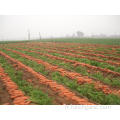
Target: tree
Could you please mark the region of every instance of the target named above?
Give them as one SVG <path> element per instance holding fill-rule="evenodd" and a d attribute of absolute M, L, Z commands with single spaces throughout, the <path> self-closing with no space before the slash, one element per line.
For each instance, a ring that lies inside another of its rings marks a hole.
<path fill-rule="evenodd" d="M 77 36 L 77 37 L 82 38 L 80 37 L 84 37 L 84 33 L 80 31 L 78 31 L 76 32 Z"/>

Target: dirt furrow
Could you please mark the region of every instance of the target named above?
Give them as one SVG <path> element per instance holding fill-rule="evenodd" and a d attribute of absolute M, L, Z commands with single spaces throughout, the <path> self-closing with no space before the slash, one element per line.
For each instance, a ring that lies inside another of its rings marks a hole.
<path fill-rule="evenodd" d="M 3 83 L 0 77 L 0 105 L 13 105 L 12 99 L 11 99 L 9 94 L 7 90 L 5 85 Z"/>
<path fill-rule="evenodd" d="M 81 98 L 75 95 L 76 94 L 70 91 L 70 90 L 66 88 L 62 85 L 58 84 L 57 83 L 53 81 L 48 79 L 42 75 L 36 72 L 31 68 L 23 64 L 17 60 L 16 60 L 13 58 L 2 52 L 0 52 L 0 54 L 6 58 L 7 59 L 8 59 L 14 63 L 16 63 L 18 66 L 19 67 L 26 70 L 27 71 L 39 80 L 39 83 L 44 85 L 44 84 L 51 88 L 52 90 L 56 92 L 56 95 L 57 93 L 59 97 L 60 96 L 67 100 L 71 101 L 71 104 L 75 104 L 88 105 L 94 105 L 94 103 L 90 102 L 86 99 L 85 98 Z"/>
<path fill-rule="evenodd" d="M 16 53 L 22 56 L 23 57 L 24 57 L 30 60 L 35 61 L 39 64 L 43 64 L 46 68 L 47 69 L 52 71 L 56 71 L 61 72 L 59 73 L 63 76 L 66 76 L 71 79 L 76 79 L 78 84 L 88 83 L 90 84 L 94 84 L 95 88 L 98 90 L 102 90 L 105 94 L 109 94 L 112 93 L 118 95 L 120 95 L 120 92 L 117 88 L 116 90 L 111 88 L 110 86 L 106 85 L 99 81 L 95 81 L 87 76 L 83 76 L 80 74 L 75 72 L 71 72 L 66 70 L 62 68 L 57 67 L 59 66 L 54 66 L 46 62 L 39 59 L 37 59 L 22 53 L 14 50 L 8 49 L 8 50 Z"/>
<path fill-rule="evenodd" d="M 104 74 L 106 74 L 111 75 L 115 77 L 120 76 L 120 73 L 112 71 L 106 68 L 102 68 L 90 65 L 90 64 L 83 63 L 73 60 L 65 59 L 67 58 L 56 57 L 56 59 L 63 60 L 67 62 L 69 62 L 73 63 L 74 66 L 78 66 L 79 65 L 84 66 L 92 70 L 99 71 L 103 73 Z M 64 54 L 69 55 L 69 53 L 66 53 Z M 50 52 L 52 52 L 51 50 Z M 19 49 L 20 49 L 20 48 L 19 47 Z M 49 51 L 48 50 L 48 52 L 49 52 Z M 58 53 L 58 52 L 57 51 L 57 53 Z"/>
<path fill-rule="evenodd" d="M 69 50 L 70 52 L 68 52 L 68 50 L 66 52 L 60 52 L 64 50 L 56 51 L 56 50 L 49 50 L 49 49 L 45 49 L 46 51 L 48 51 L 48 52 L 52 52 L 52 53 L 59 53 L 59 54 L 68 55 L 73 57 L 76 57 L 76 58 L 85 58 L 90 60 L 98 61 L 99 62 L 107 63 L 111 65 L 118 66 L 119 67 L 120 66 L 120 62 L 114 62 L 110 60 L 104 61 L 105 60 L 99 59 L 99 58 L 95 58 L 90 56 L 82 56 L 83 55 L 73 54 L 73 53 L 77 53 L 77 51 L 73 51 L 72 49 L 71 51 Z M 41 48 L 38 49 L 38 50 L 41 50 Z M 70 52 L 73 52 L 73 53 L 70 53 Z M 36 48 L 37 49 L 37 48 Z M 82 53 L 81 54 L 82 54 Z"/>
<path fill-rule="evenodd" d="M 93 58 L 93 55 L 87 56 L 82 56 L 85 55 L 85 53 L 81 52 L 81 53 L 77 51 L 71 50 L 66 50 L 60 49 L 59 51 L 55 48 L 52 47 L 52 51 L 51 49 L 46 49 L 45 47 L 45 51 L 47 51 L 53 53 L 57 53 L 65 55 L 67 55 L 78 58 L 83 58 L 96 61 L 110 64 L 111 65 L 113 65 L 119 67 L 120 66 L 120 62 L 118 61 L 119 62 L 114 62 L 110 60 L 107 60 L 105 61 L 101 59 L 95 57 L 95 55 Z M 30 48 L 38 50 L 44 50 L 44 48 L 43 47 L 39 48 L 34 48 L 29 46 L 26 48 Z M 78 53 L 82 54 L 84 55 L 73 54 L 74 53 Z M 19 47 L 19 49 L 20 49 L 20 48 Z M 64 53 L 64 51 L 65 51 L 65 52 Z M 68 51 L 69 51 L 69 52 L 68 53 Z M 72 53 L 71 54 L 71 52 L 72 52 Z M 98 56 L 97 55 L 97 57 L 98 57 Z M 108 57 L 108 56 L 107 55 L 107 57 Z"/>
<path fill-rule="evenodd" d="M 13 100 L 13 104 L 18 105 L 29 105 L 31 101 L 27 99 L 29 99 L 29 97 L 24 95 L 24 93 L 20 90 L 19 90 L 17 85 L 13 82 L 7 74 L 7 72 L 6 74 L 1 66 L 0 67 L 0 77 L 4 85 L 5 85 L 7 90 L 9 94 L 11 99 Z"/>

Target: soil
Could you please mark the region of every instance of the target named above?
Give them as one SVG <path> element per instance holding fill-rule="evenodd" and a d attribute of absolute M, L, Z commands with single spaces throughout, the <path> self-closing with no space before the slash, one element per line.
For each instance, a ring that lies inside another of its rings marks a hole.
<path fill-rule="evenodd" d="M 12 99 L 10 97 L 9 93 L 7 92 L 6 87 L 3 83 L 1 79 L 0 80 L 0 105 L 10 105 L 8 104 L 12 105 L 13 103 L 12 104 Z"/>
<path fill-rule="evenodd" d="M 75 104 L 73 105 L 77 104 L 73 101 L 69 100 L 67 100 L 63 97 L 58 96 L 58 93 L 57 95 L 56 91 L 51 90 L 51 88 L 50 87 L 46 85 L 40 84 L 38 79 L 35 78 L 37 77 L 34 77 L 31 73 L 27 72 L 23 67 L 23 69 L 19 68 L 16 64 L 11 61 L 7 59 L 9 63 L 13 65 L 13 67 L 17 70 L 22 70 L 24 74 L 23 75 L 23 80 L 25 80 L 29 82 L 36 88 L 38 88 L 45 93 L 47 93 L 50 98 L 51 96 L 52 100 L 52 104 L 55 105 L 60 105 L 67 104 L 65 105 Z"/>
<path fill-rule="evenodd" d="M 94 105 L 94 103 L 92 103 L 87 99 L 79 98 L 79 97 L 75 95 L 76 94 L 72 92 L 68 89 L 61 85 L 56 83 L 56 82 L 53 81 L 48 79 L 42 75 L 36 72 L 29 67 L 16 60 L 5 54 L 1 52 L 1 55 L 5 57 L 17 70 L 20 69 L 18 70 L 22 69 L 24 73 L 26 73 L 24 76 L 23 74 L 24 78 L 25 76 L 27 81 L 31 79 L 33 80 L 31 81 L 35 81 L 35 83 L 34 82 L 30 82 L 35 84 L 38 86 L 41 88 L 41 86 L 44 90 L 44 87 L 46 91 L 52 91 L 50 92 L 52 93 L 48 92 L 48 95 L 53 97 L 53 101 L 57 103 L 58 104 L 72 104 L 76 105 L 74 104 L 90 105 Z M 29 79 L 26 77 L 27 76 L 29 77 Z M 28 73 L 29 75 L 25 75 Z M 36 82 L 37 81 L 37 84 Z"/>
<path fill-rule="evenodd" d="M 18 68 L 17 65 L 15 67 L 12 62 L 8 60 L 9 63 L 13 65 L 13 67 L 17 70 L 22 70 L 23 72 L 23 80 L 25 80 L 29 82 L 36 88 L 38 88 L 45 93 L 47 93 L 49 97 L 53 98 L 52 99 L 52 104 L 57 105 L 67 104 L 71 104 L 71 101 L 65 100 L 64 98 L 60 97 L 52 90 L 51 90 L 48 86 L 39 84 L 39 81 L 33 76 L 31 76 L 33 75 L 23 69 Z M 34 103 L 33 104 L 34 106 Z"/>

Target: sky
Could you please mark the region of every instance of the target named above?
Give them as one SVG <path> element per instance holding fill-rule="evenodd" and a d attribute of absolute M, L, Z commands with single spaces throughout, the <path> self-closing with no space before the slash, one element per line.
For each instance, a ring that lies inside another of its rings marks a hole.
<path fill-rule="evenodd" d="M 72 35 L 74 33 L 79 30 L 80 31 L 84 32 L 85 35 L 98 34 L 104 34 L 109 35 L 116 34 L 120 34 L 120 16 L 118 15 L 102 15 L 104 16 L 98 15 L 0 15 L 0 40 L 20 40 L 27 39 L 28 37 L 28 29 L 30 32 L 31 38 L 39 38 L 39 31 L 42 37 L 42 38 L 49 37 L 59 37 Z"/>

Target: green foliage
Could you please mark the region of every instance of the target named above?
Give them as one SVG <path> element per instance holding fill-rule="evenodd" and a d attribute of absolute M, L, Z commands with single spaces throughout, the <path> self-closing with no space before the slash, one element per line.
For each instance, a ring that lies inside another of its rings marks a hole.
<path fill-rule="evenodd" d="M 23 80 L 23 72 L 21 71 L 17 71 L 13 68 L 11 64 L 9 64 L 1 55 L 0 57 L 0 61 L 1 65 L 4 69 L 7 74 L 8 72 L 9 77 L 10 75 L 11 80 L 12 80 L 19 86 L 19 90 L 20 88 L 26 95 L 30 96 L 30 100 L 33 102 L 37 104 L 43 105 L 47 105 L 52 104 L 52 99 L 48 97 L 48 96 L 47 94 L 42 92 L 42 91 L 38 89 L 33 87 L 30 83 L 25 80 Z"/>
<path fill-rule="evenodd" d="M 114 78 L 111 76 L 110 75 L 106 77 L 100 72 L 90 73 L 88 73 L 86 68 L 82 66 L 79 66 L 75 68 L 75 71 L 82 74 L 90 77 L 101 81 L 102 82 L 103 82 L 114 87 L 119 87 L 120 89 L 120 79 L 118 78 Z"/>
<path fill-rule="evenodd" d="M 62 42 L 66 43 L 71 42 L 69 43 L 74 43 L 89 44 L 87 43 L 94 44 L 99 44 L 114 45 L 120 45 L 120 38 L 51 38 L 53 39 L 48 39 L 36 40 L 32 40 L 28 41 L 30 40 L 26 40 L 16 41 L 18 40 L 14 41 L 1 41 L 0 44 L 7 44 L 14 43 L 12 44 L 17 43 L 23 43 L 38 42 L 56 42 L 61 43 Z"/>
<path fill-rule="evenodd" d="M 36 54 L 38 53 L 29 52 L 21 50 L 17 50 L 19 51 L 26 54 L 39 59 L 43 59 L 42 60 L 54 65 L 59 65 L 57 66 L 63 67 L 64 65 L 64 68 L 69 70 L 72 71 L 73 69 L 73 65 L 72 67 L 70 63 L 65 63 L 64 61 L 58 60 L 54 60 L 48 57 L 42 55 Z"/>
<path fill-rule="evenodd" d="M 110 75 L 105 76 L 107 77 L 103 76 L 104 75 L 100 72 L 90 73 L 89 74 L 86 67 L 80 66 L 74 67 L 72 64 L 63 62 L 64 61 L 57 60 L 53 60 L 45 56 L 39 55 L 35 53 L 23 51 L 19 50 L 19 51 L 32 56 L 36 58 L 42 59 L 43 60 L 54 65 L 57 65 L 71 71 L 71 70 L 79 73 L 83 75 L 85 75 L 95 79 L 97 79 L 105 83 L 114 87 L 120 87 L 120 78 L 114 78 Z M 42 73 L 42 74 L 47 76 L 49 73 L 49 71 L 47 70 L 45 70 L 44 66 L 33 61 L 31 61 L 25 58 L 20 57 L 19 55 L 14 53 L 14 56 L 12 52 L 8 51 L 3 51 L 15 58 L 19 60 L 25 64 L 31 67 L 36 71 Z M 42 66 L 42 68 L 40 67 Z"/>
<path fill-rule="evenodd" d="M 100 62 L 92 60 L 91 60 L 84 58 L 78 58 L 70 56 L 67 56 L 56 53 L 50 53 L 50 54 L 61 57 L 66 58 L 72 60 L 73 60 L 84 63 L 89 64 L 93 66 L 104 68 L 106 68 L 116 72 L 120 72 L 120 67 L 116 67 L 111 65 L 107 63 Z"/>
<path fill-rule="evenodd" d="M 48 105 L 52 104 L 51 101 L 52 99 L 49 98 L 47 94 L 44 93 L 38 89 L 34 89 L 33 91 L 32 89 L 31 96 L 31 100 L 35 103 L 43 105 Z"/>
<path fill-rule="evenodd" d="M 90 99 L 90 100 L 100 104 L 120 104 L 120 98 L 118 96 L 110 94 L 111 95 L 107 95 L 105 94 L 101 91 L 99 91 L 95 89 L 93 84 L 88 84 L 78 85 L 76 80 L 72 80 L 66 77 L 61 76 L 59 72 L 52 72 L 49 74 L 44 73 L 47 71 L 45 69 L 39 70 L 38 71 L 39 67 L 38 68 L 39 64 L 32 62 L 34 61 L 28 61 L 30 60 L 21 57 L 17 54 L 11 55 L 14 53 L 6 51 L 7 53 L 8 54 L 13 57 L 19 60 L 23 63 L 31 67 L 36 71 L 38 72 L 39 71 L 43 73 L 41 74 L 48 76 L 46 77 L 50 77 L 53 80 L 57 81 L 59 83 L 64 85 L 74 91 L 78 92 L 80 96 L 84 96 Z M 102 81 L 106 83 L 115 86 L 113 85 L 118 86 L 120 87 L 119 81 L 117 79 L 113 81 L 112 81 L 109 79 L 105 77 L 100 73 L 96 73 L 90 74 L 88 73 L 86 68 L 84 67 L 79 66 L 73 69 L 78 72 L 79 74 L 79 72 L 85 75 L 88 75 L 90 77 L 92 76 L 93 78 L 97 78 L 97 79 Z M 42 56 L 43 57 L 39 57 L 42 59 L 46 61 L 46 58 Z M 63 62 L 63 64 L 60 64 L 64 67 L 65 62 L 64 64 Z M 30 90 L 26 89 L 25 89 L 26 92 Z M 32 54 L 30 53 L 32 57 L 33 53 Z M 49 62 L 48 60 L 50 59 L 47 59 L 48 63 Z M 37 94 L 36 92 L 33 94 Z M 34 101 L 33 97 L 32 100 Z M 68 69 L 70 69 L 69 66 Z M 45 102 L 44 99 L 43 101 Z M 29 89 L 31 89 L 30 87 Z M 57 62 L 56 63 L 57 65 Z"/>
<path fill-rule="evenodd" d="M 78 85 L 75 79 L 74 81 L 69 79 L 69 78 L 61 76 L 59 72 L 55 72 L 53 73 L 52 74 L 52 79 L 60 83 L 61 84 L 63 84 L 73 90 L 78 92 L 81 96 L 84 96 L 93 101 L 100 104 L 107 105 L 107 104 L 109 105 L 113 105 L 120 104 L 120 97 L 117 96 L 112 94 L 107 95 L 102 92 L 103 91 L 98 91 L 95 89 L 93 84 L 89 84 L 85 83 L 87 84 Z"/>

